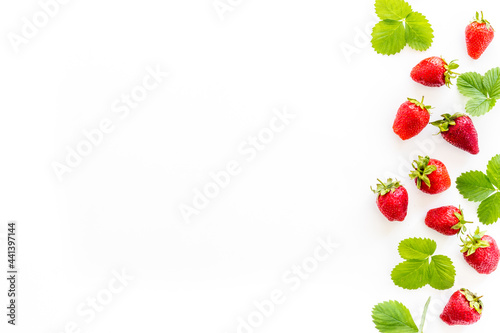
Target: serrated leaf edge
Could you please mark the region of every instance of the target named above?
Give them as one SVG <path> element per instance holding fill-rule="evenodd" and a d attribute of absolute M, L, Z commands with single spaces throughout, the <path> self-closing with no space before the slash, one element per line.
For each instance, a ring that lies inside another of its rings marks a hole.
<path fill-rule="evenodd" d="M 469 201 L 474 202 L 481 202 L 485 200 L 486 198 L 482 200 L 476 200 L 468 198 L 464 192 L 459 187 L 459 186 L 458 182 L 460 178 L 468 174 L 474 173 L 477 172 L 481 173 L 489 180 L 488 176 L 483 172 L 482 171 L 474 170 L 469 170 L 471 171 L 464 172 L 458 177 L 457 178 L 455 182 L 456 184 L 457 189 L 462 196 Z M 491 193 L 488 197 L 494 194 L 495 193 Z M 492 187 L 494 187 L 492 183 Z"/>
<path fill-rule="evenodd" d="M 430 44 L 427 48 L 423 49 L 416 48 L 412 47 L 408 41 L 406 39 L 406 34 L 405 37 L 406 45 L 407 45 L 411 48 L 417 51 L 424 51 L 430 48 L 430 47 L 434 41 L 434 31 L 431 24 L 430 23 L 426 16 L 419 12 L 414 11 L 411 13 L 415 13 L 420 14 L 429 25 L 430 33 Z M 407 25 L 408 26 L 411 27 L 411 24 L 408 24 L 405 20 L 405 30 Z M 410 12 L 407 17 L 411 14 Z"/>
<path fill-rule="evenodd" d="M 419 332 L 418 328 L 409 309 L 403 304 L 401 302 L 394 300 L 388 300 L 390 301 L 386 301 L 379 303 L 372 308 L 372 320 L 375 325 L 376 329 L 380 332 L 382 332 L 379 327 L 379 326 L 375 321 L 373 317 L 376 315 L 375 311 L 377 311 L 383 313 L 384 315 L 392 318 L 399 322 L 405 326 L 413 329 L 415 333 Z M 388 305 L 393 306 L 395 305 L 400 307 L 400 311 L 401 309 L 408 314 L 411 319 L 411 324 L 412 322 L 413 326 L 407 326 L 407 324 L 403 322 L 398 319 L 388 315 L 385 313 L 379 310 L 377 310 L 377 307 L 388 306 Z"/>
<path fill-rule="evenodd" d="M 453 283 L 450 287 L 441 289 L 436 287 L 431 284 L 432 280 L 432 271 L 429 271 L 429 285 L 433 288 L 437 290 L 446 290 L 451 288 L 454 286 L 456 277 L 456 269 L 453 262 L 450 257 L 449 257 L 445 255 L 434 255 L 433 257 L 432 255 L 429 265 L 429 270 L 431 266 L 434 258 L 437 257 L 444 257 L 448 259 L 450 261 L 451 265 L 451 270 L 453 277 Z"/>
<path fill-rule="evenodd" d="M 415 237 L 409 237 L 411 238 L 407 238 L 400 241 L 398 245 L 398 253 L 402 259 L 409 260 L 413 260 L 422 261 L 427 259 L 431 257 L 435 252 L 437 248 L 437 242 L 429 238 Z M 407 259 L 402 256 L 400 252 L 400 248 L 402 244 L 406 241 L 410 241 L 409 240 L 428 241 L 432 242 L 433 243 L 435 248 L 432 254 L 428 255 L 429 256 L 425 259 Z"/>
<path fill-rule="evenodd" d="M 480 104 L 480 105 L 488 101 L 488 107 L 487 111 L 478 113 L 472 112 L 470 104 L 474 100 L 480 100 L 480 98 L 473 96 L 466 95 L 460 88 L 460 82 L 464 82 L 467 83 L 463 77 L 463 75 L 471 73 L 476 74 L 481 78 L 481 82 L 485 89 L 487 88 L 484 85 L 484 81 L 486 74 L 499 67 L 495 67 L 488 70 L 483 76 L 479 73 L 471 71 L 471 72 L 462 73 L 457 80 L 457 89 L 461 94 L 469 99 L 466 104 L 466 112 L 470 115 L 476 117 L 481 116 L 487 113 L 493 109 L 496 104 L 497 98 L 490 96 L 491 92 L 486 89 L 486 94 L 482 91 L 477 90 L 484 96 L 484 100 Z"/>

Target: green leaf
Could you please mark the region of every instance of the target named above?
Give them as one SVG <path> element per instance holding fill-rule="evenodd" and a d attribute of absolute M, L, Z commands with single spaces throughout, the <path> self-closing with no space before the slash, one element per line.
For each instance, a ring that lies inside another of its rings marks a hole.
<path fill-rule="evenodd" d="M 490 98 L 496 99 L 500 98 L 500 67 L 496 67 L 496 68 L 491 69 L 487 72 L 486 73 L 483 80 L 485 88 Z"/>
<path fill-rule="evenodd" d="M 430 239 L 414 238 L 409 238 L 400 242 L 398 249 L 400 256 L 404 259 L 424 260 L 430 257 L 435 251 L 437 246 L 436 242 Z"/>
<path fill-rule="evenodd" d="M 470 172 L 463 173 L 457 178 L 456 183 L 458 191 L 462 194 L 464 198 L 468 199 L 470 201 L 479 202 L 484 200 L 493 193 L 496 191 L 492 184 L 488 178 L 483 172 L 479 171 L 468 171 Z"/>
<path fill-rule="evenodd" d="M 478 97 L 470 99 L 467 103 L 465 108 L 467 113 L 468 113 L 473 116 L 480 116 L 485 114 L 491 110 L 495 105 L 497 100 L 488 98 L 485 96 L 480 96 L 482 97 Z"/>
<path fill-rule="evenodd" d="M 407 42 L 410 47 L 414 49 L 419 51 L 423 51 L 427 49 L 432 45 L 433 37 L 433 30 L 429 22 L 425 16 L 417 12 L 411 12 L 405 20 L 405 37 Z"/>
<path fill-rule="evenodd" d="M 494 185 L 499 189 L 500 189 L 500 154 L 495 156 L 488 162 L 487 169 L 487 175 L 491 183 Z"/>
<path fill-rule="evenodd" d="M 487 225 L 494 223 L 500 218 L 500 191 L 483 200 L 480 205 L 477 212 L 478 216 L 480 222 Z"/>
<path fill-rule="evenodd" d="M 396 301 L 388 301 L 386 302 L 380 303 L 375 306 L 372 311 L 372 319 L 378 331 L 384 333 L 416 333 L 419 331 L 413 319 L 409 310 L 402 304 Z"/>
<path fill-rule="evenodd" d="M 402 0 L 376 0 L 375 5 L 375 10 L 378 17 L 382 20 L 401 20 L 407 17 L 412 11 L 411 6 L 406 2 Z"/>
<path fill-rule="evenodd" d="M 465 96 L 473 98 L 476 97 L 486 97 L 487 92 L 483 84 L 482 77 L 479 73 L 473 72 L 468 72 L 460 75 L 457 80 L 457 87 L 460 93 Z"/>
<path fill-rule="evenodd" d="M 445 290 L 450 288 L 454 286 L 456 272 L 453 263 L 449 257 L 442 255 L 436 255 L 431 258 L 431 262 L 429 268 L 429 282 L 430 286 L 436 289 L 441 290 Z"/>
<path fill-rule="evenodd" d="M 420 260 L 412 260 L 410 261 L 405 261 L 399 264 L 393 269 L 391 273 L 391 277 L 393 281 L 396 285 L 401 287 L 405 289 L 418 289 L 426 285 L 429 281 L 429 265 L 428 260 L 418 261 Z"/>
<path fill-rule="evenodd" d="M 412 11 L 411 6 L 403 0 L 375 0 L 375 11 L 381 21 L 374 26 L 372 33 L 372 46 L 376 52 L 380 54 L 391 55 L 400 52 L 407 44 L 412 48 L 419 51 L 423 51 L 427 49 L 431 46 L 434 36 L 432 27 L 426 17 L 420 13 Z"/>
<path fill-rule="evenodd" d="M 466 112 L 473 116 L 479 116 L 483 115 L 492 109 L 496 105 L 496 101 L 500 96 L 500 68 L 498 67 L 490 70 L 483 76 L 475 72 L 468 72 L 460 75 L 457 81 L 457 86 L 460 93 L 465 96 L 470 98 L 466 105 Z"/>
<path fill-rule="evenodd" d="M 373 29 L 372 34 L 372 45 L 376 52 L 381 54 L 390 55 L 395 54 L 399 52 L 403 49 L 406 44 L 405 35 L 405 29 L 403 23 L 399 21 L 389 20 L 385 20 L 376 24 Z"/>
<path fill-rule="evenodd" d="M 487 225 L 497 222 L 500 217 L 500 154 L 495 156 L 488 162 L 486 175 L 485 173 L 478 171 L 470 171 L 462 174 L 456 179 L 457 188 L 462 195 L 467 199 L 471 201 L 481 202 L 478 208 L 477 213 L 480 222 Z"/>

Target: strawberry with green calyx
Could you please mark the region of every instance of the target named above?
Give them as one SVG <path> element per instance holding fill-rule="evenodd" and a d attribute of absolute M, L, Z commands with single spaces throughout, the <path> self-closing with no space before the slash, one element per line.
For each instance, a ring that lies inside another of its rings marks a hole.
<path fill-rule="evenodd" d="M 454 115 L 446 114 L 441 115 L 444 119 L 432 122 L 430 124 L 438 127 L 442 136 L 446 141 L 455 146 L 472 154 L 479 154 L 478 138 L 478 134 L 470 117 L 464 114 L 458 113 L 452 114 Z"/>
<path fill-rule="evenodd" d="M 461 252 L 463 253 L 464 258 L 468 264 L 481 274 L 489 274 L 496 270 L 497 267 L 500 260 L 500 253 L 496 241 L 490 236 L 486 235 L 486 232 L 481 232 L 478 227 L 474 235 L 467 235 L 466 239 L 461 239 L 463 243 Z"/>
<path fill-rule="evenodd" d="M 422 96 L 422 101 L 410 98 L 399 107 L 393 125 L 394 132 L 403 140 L 409 139 L 420 133 L 427 125 L 429 123 L 431 106 L 423 104 L 424 99 Z"/>
<path fill-rule="evenodd" d="M 494 30 L 490 23 L 483 18 L 483 12 L 481 12 L 481 18 L 479 18 L 479 14 L 480 13 L 476 12 L 476 17 L 471 23 L 467 25 L 465 32 L 467 51 L 470 57 L 474 59 L 478 59 L 484 52 L 494 38 Z"/>
<path fill-rule="evenodd" d="M 401 185 L 399 181 L 388 178 L 386 184 L 379 179 L 378 178 L 379 183 L 376 189 L 371 188 L 373 192 L 377 194 L 377 198 L 376 203 L 381 213 L 390 221 L 403 221 L 407 215 L 408 201 L 408 194 L 405 188 Z"/>
<path fill-rule="evenodd" d="M 418 160 L 413 161 L 412 165 L 414 169 L 409 175 L 411 179 L 414 179 L 418 189 L 425 193 L 432 194 L 436 194 L 446 191 L 451 185 L 451 180 L 445 165 L 440 160 L 432 159 L 428 156 L 423 157 L 419 155 Z"/>
<path fill-rule="evenodd" d="M 454 293 L 446 305 L 440 317 L 447 325 L 469 325 L 478 321 L 481 317 L 483 309 L 483 304 L 481 300 L 482 296 L 478 296 L 467 289 L 463 288 Z"/>
<path fill-rule="evenodd" d="M 437 231 L 442 234 L 447 235 L 455 235 L 459 233 L 463 233 L 467 230 L 465 225 L 473 222 L 465 221 L 464 218 L 463 213 L 461 209 L 454 206 L 444 206 L 429 210 L 426 216 L 425 220 L 425 224 L 429 227 Z"/>
<path fill-rule="evenodd" d="M 458 73 L 452 72 L 460 66 L 453 60 L 448 64 L 443 58 L 434 56 L 424 59 L 413 68 L 410 74 L 411 78 L 416 82 L 428 87 L 439 87 L 445 85 L 449 87 L 451 84 L 451 79 L 457 78 Z"/>

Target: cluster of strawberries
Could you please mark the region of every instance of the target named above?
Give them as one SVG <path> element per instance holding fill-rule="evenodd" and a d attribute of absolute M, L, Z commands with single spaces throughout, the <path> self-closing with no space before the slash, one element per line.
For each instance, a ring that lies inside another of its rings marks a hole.
<path fill-rule="evenodd" d="M 461 251 L 466 262 L 480 274 L 489 274 L 496 270 L 500 259 L 500 253 L 496 241 L 478 229 L 474 232 L 461 239 L 463 244 Z M 443 138 L 451 144 L 474 155 L 479 152 L 478 135 L 471 119 L 465 114 L 458 113 L 453 115 L 443 114 L 443 119 L 432 122 L 430 124 L 438 127 Z M 446 167 L 440 160 L 420 156 L 412 165 L 414 170 L 409 175 L 415 182 L 418 189 L 427 194 L 437 194 L 446 191 L 452 184 Z M 440 317 L 447 325 L 467 325 L 478 321 L 481 316 L 483 304 L 479 297 L 466 289 L 460 289 L 451 296 Z M 430 123 L 430 107 L 419 101 L 409 98 L 398 110 L 393 126 L 394 132 L 403 140 L 407 140 L 417 135 Z M 377 195 L 377 205 L 382 214 L 390 221 L 403 221 L 407 215 L 408 193 L 398 180 L 389 179 L 384 184 L 381 180 L 374 191 Z M 415 81 L 429 87 L 449 86 L 457 74 L 452 71 L 459 66 L 453 61 L 448 63 L 439 57 L 431 57 L 423 60 L 412 69 L 410 76 Z M 466 231 L 466 224 L 471 222 L 465 221 L 462 210 L 454 206 L 445 206 L 429 210 L 425 219 L 425 225 L 445 235 L 463 235 Z M 494 31 L 489 22 L 477 13 L 475 20 L 466 27 L 466 41 L 468 54 L 474 59 L 478 59 L 493 39 Z"/>

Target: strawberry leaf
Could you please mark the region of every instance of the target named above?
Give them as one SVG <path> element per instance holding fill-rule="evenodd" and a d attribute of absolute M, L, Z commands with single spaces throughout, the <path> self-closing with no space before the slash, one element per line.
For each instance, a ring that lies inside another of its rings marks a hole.
<path fill-rule="evenodd" d="M 487 169 L 487 176 L 491 183 L 497 187 L 499 190 L 500 188 L 500 154 L 494 157 L 488 162 Z"/>
<path fill-rule="evenodd" d="M 449 289 L 454 285 L 456 272 L 451 259 L 442 255 L 438 255 L 430 256 L 436 251 L 436 242 L 430 239 L 414 238 L 409 238 L 400 242 L 398 249 L 400 255 L 405 261 L 397 265 L 391 272 L 391 278 L 396 285 L 403 288 L 412 290 L 421 288 L 428 284 L 432 287 L 440 290 Z M 431 259 L 429 264 L 429 258 Z"/>
<path fill-rule="evenodd" d="M 489 96 L 494 99 L 496 99 L 500 98 L 500 68 L 496 66 L 496 68 L 491 69 L 487 72 L 486 73 L 483 80 L 484 84 Z"/>
<path fill-rule="evenodd" d="M 486 95 L 486 90 L 483 84 L 482 78 L 481 74 L 474 72 L 468 72 L 460 75 L 457 81 L 457 87 L 460 93 L 465 96 L 473 98 L 478 97 L 482 97 Z"/>
<path fill-rule="evenodd" d="M 466 104 L 465 108 L 467 113 L 468 113 L 472 116 L 480 116 L 485 114 L 491 110 L 495 105 L 496 104 L 496 100 L 494 99 L 490 99 L 485 96 L 480 96 L 482 97 L 477 97 L 469 100 Z"/>
<path fill-rule="evenodd" d="M 419 260 L 405 261 L 399 264 L 393 269 L 391 273 L 391 277 L 393 281 L 396 285 L 405 289 L 413 290 L 418 289 L 423 287 L 429 283 L 429 263 L 427 259 L 425 260 Z"/>
<path fill-rule="evenodd" d="M 401 20 L 407 17 L 412 11 L 411 6 L 406 2 L 402 0 L 376 0 L 375 5 L 375 10 L 378 17 L 382 20 Z"/>
<path fill-rule="evenodd" d="M 457 178 L 456 183 L 458 191 L 462 194 L 464 198 L 470 201 L 479 202 L 485 200 L 489 196 L 495 192 L 495 189 L 488 177 L 483 172 L 479 171 L 468 171 L 470 172 L 463 173 Z"/>
<path fill-rule="evenodd" d="M 423 260 L 429 258 L 435 251 L 437 246 L 436 242 L 430 239 L 414 238 L 409 238 L 400 242 L 398 247 L 398 251 L 400 255 L 403 259 L 416 260 Z"/>
<path fill-rule="evenodd" d="M 432 287 L 439 290 L 445 290 L 450 288 L 454 286 L 456 272 L 453 263 L 449 257 L 442 255 L 436 255 L 431 258 L 431 262 L 429 268 L 429 278 L 430 276 L 429 285 Z"/>
<path fill-rule="evenodd" d="M 412 12 L 406 17 L 405 24 L 405 37 L 407 42 L 410 47 L 414 49 L 419 51 L 423 51 L 427 49 L 431 46 L 433 38 L 433 31 L 429 22 L 425 16 L 417 12 Z"/>
<path fill-rule="evenodd" d="M 500 218 L 500 191 L 483 200 L 480 205 L 477 212 L 478 216 L 480 222 L 487 225 L 494 223 Z"/>
<path fill-rule="evenodd" d="M 486 175 L 480 171 L 470 171 L 462 174 L 456 179 L 457 188 L 464 197 L 470 201 L 481 202 L 478 208 L 477 213 L 480 222 L 488 225 L 494 223 L 500 219 L 500 154 L 495 156 L 488 162 Z"/>
<path fill-rule="evenodd" d="M 500 98 L 500 66 L 489 70 L 483 77 L 479 73 L 473 72 L 468 72 L 460 75 L 457 81 L 457 86 L 460 93 L 466 97 L 470 98 L 466 105 L 466 112 L 473 116 L 480 116 L 485 114 L 491 110 L 496 105 L 496 101 Z"/>
<path fill-rule="evenodd" d="M 375 0 L 375 12 L 382 21 L 375 25 L 372 32 L 372 46 L 377 53 L 388 55 L 396 54 L 402 50 L 407 44 L 412 48 L 419 51 L 423 51 L 427 49 L 431 46 L 434 36 L 432 27 L 426 17 L 420 13 L 412 11 L 411 6 L 403 0 Z"/>
<path fill-rule="evenodd" d="M 373 29 L 372 36 L 372 45 L 375 50 L 379 53 L 390 55 L 395 54 L 399 52 L 403 49 L 406 44 L 405 35 L 405 31 L 403 23 L 399 21 L 389 20 L 385 20 L 376 24 Z"/>
<path fill-rule="evenodd" d="M 378 331 L 382 333 L 417 333 L 419 330 L 414 321 L 409 310 L 401 303 L 393 300 L 381 303 L 380 303 L 375 306 L 372 311 L 372 319 Z"/>

